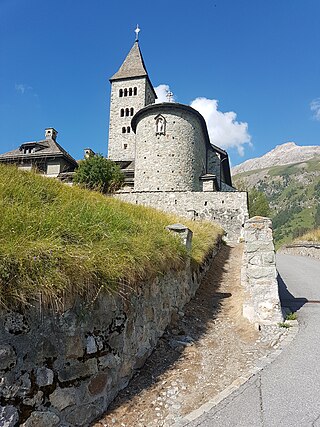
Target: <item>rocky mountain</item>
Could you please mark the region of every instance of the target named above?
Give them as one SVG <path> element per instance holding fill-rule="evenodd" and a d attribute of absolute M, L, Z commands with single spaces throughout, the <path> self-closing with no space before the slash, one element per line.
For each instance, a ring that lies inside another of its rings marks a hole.
<path fill-rule="evenodd" d="M 249 191 L 254 187 L 265 194 L 272 210 L 272 215 L 275 241 L 277 246 L 287 242 L 309 230 L 320 226 L 320 146 L 300 147 L 293 143 L 288 143 L 277 147 L 260 158 L 249 160 L 233 169 L 240 172 L 233 175 L 234 185 L 240 189 L 245 189 Z"/>
<path fill-rule="evenodd" d="M 283 165 L 292 164 L 309 160 L 316 156 L 320 156 L 320 146 L 299 146 L 292 142 L 288 142 L 281 145 L 276 146 L 273 150 L 258 158 L 250 159 L 237 166 L 232 169 L 233 175 L 249 171 L 258 169 L 262 169 L 272 167 L 278 165 Z"/>

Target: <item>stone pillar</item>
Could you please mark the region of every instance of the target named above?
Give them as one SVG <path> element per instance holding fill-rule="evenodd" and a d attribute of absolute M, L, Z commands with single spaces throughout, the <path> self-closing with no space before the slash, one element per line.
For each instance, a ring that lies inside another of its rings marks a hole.
<path fill-rule="evenodd" d="M 178 235 L 181 239 L 183 243 L 186 247 L 189 252 L 191 250 L 192 240 L 192 236 L 193 234 L 191 230 L 187 227 L 181 224 L 177 223 L 178 224 L 169 225 L 165 228 L 170 231 L 178 234 Z"/>
<path fill-rule="evenodd" d="M 243 314 L 250 322 L 259 325 L 275 324 L 283 320 L 278 292 L 277 273 L 275 259 L 275 253 L 273 241 L 272 226 L 272 221 L 268 218 L 256 216 L 246 221 L 244 229 L 244 238 L 245 242 L 244 253 L 244 262 L 242 274 L 242 281 L 244 285 L 246 297 L 243 307 Z"/>

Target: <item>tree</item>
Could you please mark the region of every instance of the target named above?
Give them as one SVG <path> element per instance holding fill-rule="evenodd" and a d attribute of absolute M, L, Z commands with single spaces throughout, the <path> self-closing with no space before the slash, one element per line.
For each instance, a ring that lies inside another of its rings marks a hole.
<path fill-rule="evenodd" d="M 249 215 L 250 217 L 257 216 L 262 216 L 267 217 L 271 215 L 271 210 L 266 196 L 263 192 L 259 191 L 255 188 L 253 188 L 248 192 L 249 206 Z"/>
<path fill-rule="evenodd" d="M 89 189 L 99 191 L 105 194 L 108 193 L 112 193 L 121 188 L 124 181 L 124 175 L 119 166 L 112 161 L 104 157 L 100 154 L 91 155 L 84 160 L 81 161 L 78 168 L 75 172 L 74 183 Z"/>

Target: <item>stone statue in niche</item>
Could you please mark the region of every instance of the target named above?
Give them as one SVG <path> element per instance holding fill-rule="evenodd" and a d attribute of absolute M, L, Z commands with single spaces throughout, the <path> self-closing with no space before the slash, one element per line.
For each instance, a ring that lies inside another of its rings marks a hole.
<path fill-rule="evenodd" d="M 159 114 L 156 118 L 156 134 L 159 135 L 165 135 L 165 128 L 166 122 L 164 117 L 160 115 Z"/>

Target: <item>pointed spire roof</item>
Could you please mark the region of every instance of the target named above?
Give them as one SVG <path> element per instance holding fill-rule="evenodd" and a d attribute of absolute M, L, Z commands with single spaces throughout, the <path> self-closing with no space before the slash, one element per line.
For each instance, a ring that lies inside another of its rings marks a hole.
<path fill-rule="evenodd" d="M 130 51 L 122 64 L 119 69 L 110 79 L 110 81 L 116 80 L 123 79 L 138 77 L 148 76 L 146 69 L 140 49 L 138 40 L 136 40 Z"/>

